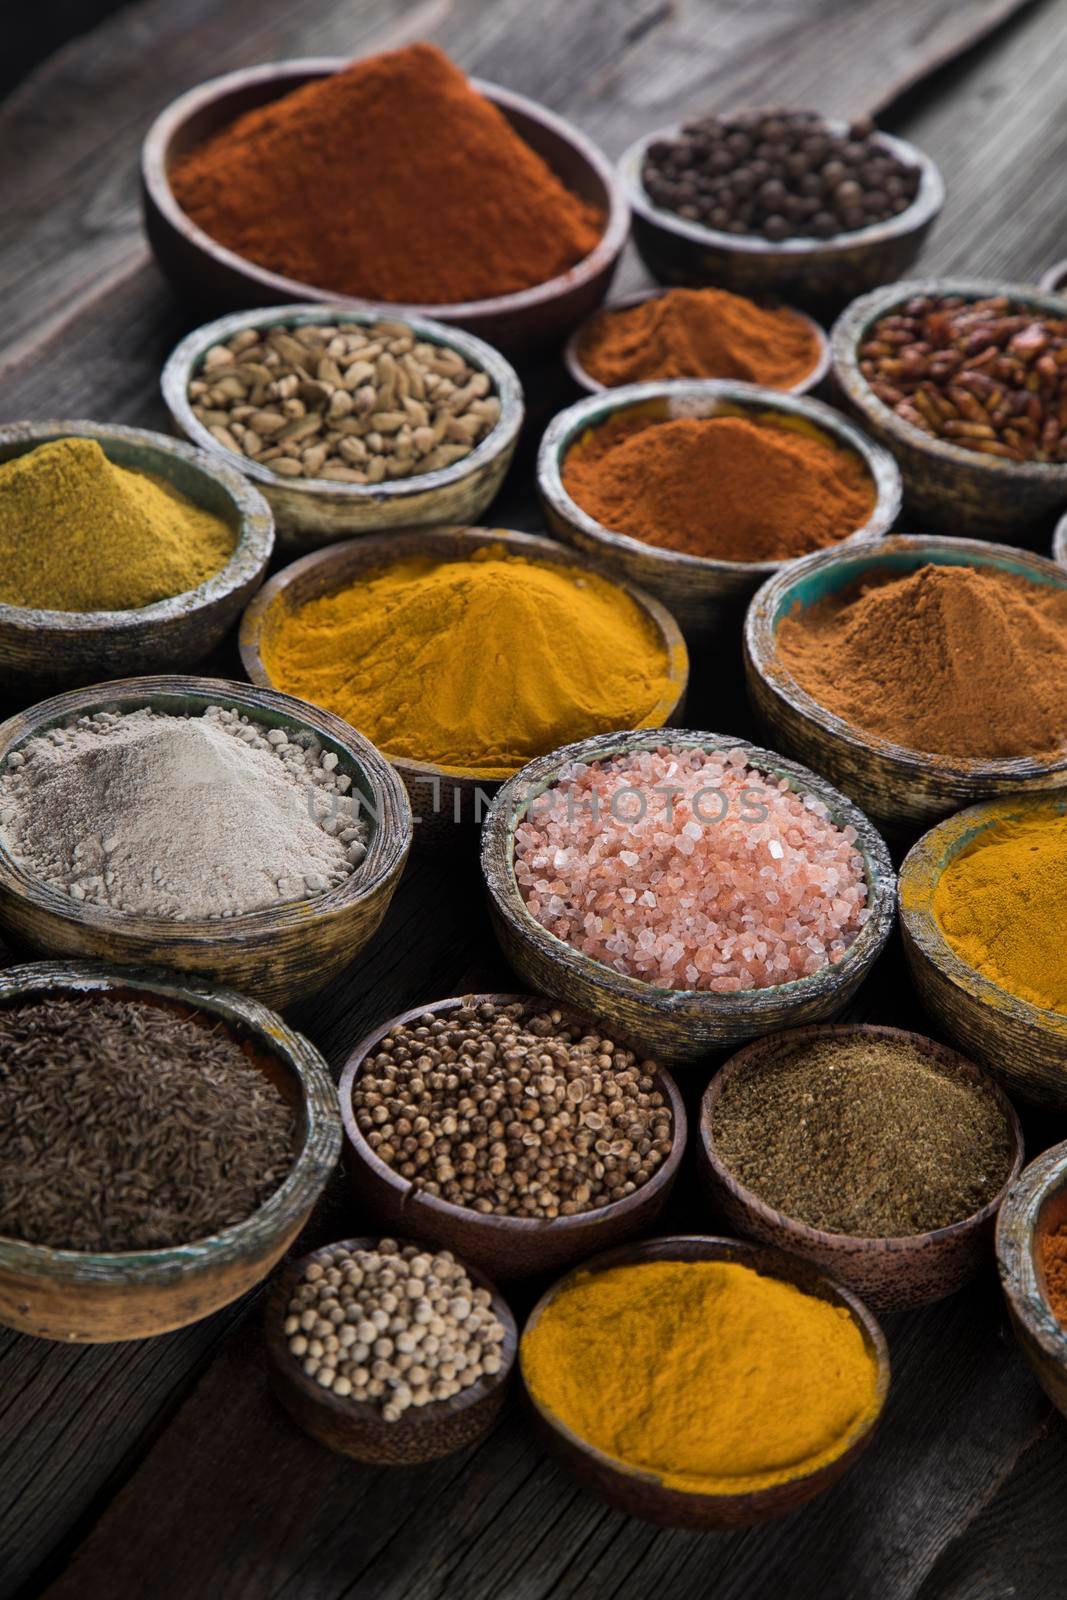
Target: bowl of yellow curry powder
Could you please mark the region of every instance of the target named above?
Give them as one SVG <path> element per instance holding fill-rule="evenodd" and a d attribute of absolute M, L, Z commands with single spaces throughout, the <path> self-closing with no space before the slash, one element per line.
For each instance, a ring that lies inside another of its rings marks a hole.
<path fill-rule="evenodd" d="M 946 819 L 924 835 L 907 855 L 900 872 L 900 916 L 906 956 L 919 994 L 931 1015 L 971 1054 L 1020 1098 L 1060 1110 L 1067 1110 L 1067 948 L 1063 936 L 1063 915 L 1067 897 L 1067 794 L 1057 792 L 1010 795 L 971 806 Z"/>
<path fill-rule="evenodd" d="M 8 689 L 29 694 L 124 676 L 193 667 L 215 648 L 263 579 L 273 546 L 273 518 L 265 500 L 239 473 L 195 449 L 150 431 L 84 422 L 49 421 L 0 427 L 0 676 Z"/>
<path fill-rule="evenodd" d="M 587 1489 L 629 1514 L 670 1526 L 704 1531 L 742 1527 L 794 1511 L 839 1479 L 868 1443 L 889 1391 L 889 1358 L 881 1327 L 860 1300 L 793 1255 L 727 1238 L 675 1236 L 609 1250 L 561 1279 L 536 1303 L 520 1343 L 520 1368 L 537 1429 L 546 1445 Z"/>
<path fill-rule="evenodd" d="M 455 826 L 480 823 L 493 790 L 532 758 L 592 733 L 664 726 L 680 717 L 689 672 L 685 643 L 671 615 L 658 601 L 549 539 L 506 530 L 457 526 L 352 540 L 309 554 L 274 576 L 256 596 L 241 621 L 241 659 L 251 680 L 318 704 L 356 727 L 388 757 L 408 787 L 421 838 L 444 839 Z"/>

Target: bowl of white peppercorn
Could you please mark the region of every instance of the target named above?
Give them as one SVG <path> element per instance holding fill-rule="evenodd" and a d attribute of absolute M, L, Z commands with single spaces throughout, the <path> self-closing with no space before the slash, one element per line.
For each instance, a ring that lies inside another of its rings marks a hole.
<path fill-rule="evenodd" d="M 448 1252 L 431 1253 L 412 1243 L 389 1238 L 353 1238 L 327 1246 L 287 1265 L 274 1281 L 265 1311 L 266 1341 L 275 1393 L 296 1424 L 327 1448 L 367 1464 L 409 1466 L 432 1460 L 474 1443 L 491 1429 L 504 1404 L 517 1352 L 517 1329 L 506 1302 L 486 1277 Z"/>
<path fill-rule="evenodd" d="M 191 332 L 173 351 L 162 372 L 162 392 L 176 431 L 245 474 L 270 503 L 282 547 L 308 549 L 358 534 L 455 522 L 476 522 L 497 493 L 513 456 L 524 414 L 521 381 L 503 355 L 478 338 L 427 319 L 344 306 L 297 304 L 225 316 Z"/>
<path fill-rule="evenodd" d="M 375 1030 L 354 1049 L 342 1072 L 339 1089 L 349 1181 L 361 1206 L 380 1224 L 459 1255 L 501 1282 L 559 1271 L 596 1251 L 637 1236 L 659 1216 L 677 1176 L 686 1140 L 684 1102 L 671 1076 L 582 1013 L 527 994 L 481 994 L 447 999 L 403 1013 Z M 389 1108 L 398 1096 L 417 1107 L 409 1129 L 394 1121 Z"/>

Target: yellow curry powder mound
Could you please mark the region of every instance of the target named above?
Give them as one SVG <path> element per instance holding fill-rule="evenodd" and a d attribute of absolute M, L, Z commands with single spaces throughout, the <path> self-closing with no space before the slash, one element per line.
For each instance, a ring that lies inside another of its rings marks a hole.
<path fill-rule="evenodd" d="M 114 464 L 94 439 L 70 437 L 48 443 L 0 465 L 0 604 L 70 612 L 136 609 L 196 588 L 225 566 L 234 550 L 234 535 L 222 519 L 194 505 L 164 481 Z"/>
<path fill-rule="evenodd" d="M 340 591 L 292 608 L 281 601 L 268 613 L 260 645 L 273 685 L 332 711 L 359 729 L 389 756 L 432 763 L 451 771 L 488 779 L 505 778 L 536 755 L 595 733 L 652 725 L 670 686 L 668 653 L 652 623 L 627 592 L 594 573 L 510 555 L 503 545 L 489 545 L 469 557 L 447 560 L 408 558 Z"/>
<path fill-rule="evenodd" d="M 667 1487 L 705 1493 L 750 1492 L 806 1474 L 836 1459 L 877 1407 L 877 1365 L 863 1333 L 848 1311 L 738 1263 L 709 1261 L 659 1261 L 583 1274 L 555 1299 L 521 1341 L 522 1376 L 536 1401 L 583 1439 L 616 1460 L 655 1475 Z"/>

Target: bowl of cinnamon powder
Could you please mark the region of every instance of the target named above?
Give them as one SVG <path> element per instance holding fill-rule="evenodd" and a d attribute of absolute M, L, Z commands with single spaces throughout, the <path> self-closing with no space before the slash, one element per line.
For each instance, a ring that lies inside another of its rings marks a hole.
<path fill-rule="evenodd" d="M 900 477 L 892 458 L 826 404 L 747 383 L 704 380 L 663 380 L 622 386 L 578 402 L 555 417 L 543 436 L 538 459 L 538 488 L 549 526 L 561 538 L 611 566 L 664 601 L 686 632 L 736 632 L 742 607 L 764 579 L 811 550 L 879 538 L 891 528 L 900 505 Z"/>
<path fill-rule="evenodd" d="M 422 43 L 359 60 L 316 58 L 259 66 L 225 75 L 186 93 L 161 112 L 143 146 L 142 177 L 146 230 L 161 268 L 178 289 L 222 310 L 303 301 L 354 302 L 402 308 L 465 328 L 509 352 L 562 339 L 604 299 L 629 232 L 629 210 L 608 162 L 577 129 L 526 98 L 467 77 L 437 47 Z"/>
<path fill-rule="evenodd" d="M 875 545 L 817 552 L 770 579 L 755 596 L 745 622 L 745 666 L 750 698 L 779 747 L 825 774 L 889 833 L 906 838 L 962 806 L 997 795 L 1067 787 L 1067 573 L 1058 563 L 1009 546 L 929 535 L 896 535 Z"/>

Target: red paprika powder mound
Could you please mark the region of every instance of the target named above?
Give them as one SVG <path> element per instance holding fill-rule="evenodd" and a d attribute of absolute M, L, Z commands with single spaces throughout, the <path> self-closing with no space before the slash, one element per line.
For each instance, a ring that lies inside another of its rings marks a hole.
<path fill-rule="evenodd" d="M 1050 1306 L 1060 1323 L 1067 1329 L 1067 1225 L 1061 1224 L 1057 1229 L 1043 1233 L 1040 1243 L 1041 1259 L 1045 1274 L 1047 1294 Z"/>
<path fill-rule="evenodd" d="M 826 598 L 781 620 L 777 632 L 778 657 L 800 686 L 821 705 L 859 729 L 916 751 L 947 757 L 996 758 L 1052 755 L 1067 746 L 1067 591 L 996 569 L 928 564 L 902 578 L 883 571 L 856 589 Z"/>
<path fill-rule="evenodd" d="M 379 301 L 436 304 L 480 299 L 529 288 L 566 271 L 591 252 L 603 232 L 603 218 L 570 191 L 441 51 L 424 43 L 362 60 L 244 115 L 174 165 L 168 177 L 176 199 L 188 216 L 216 241 L 262 267 L 323 289 Z"/>
<path fill-rule="evenodd" d="M 712 378 L 740 380 L 788 390 L 812 373 L 821 350 L 816 333 L 806 320 L 790 309 L 767 309 L 746 298 L 720 289 L 673 289 L 629 307 L 601 312 L 589 323 L 579 343 L 578 358 L 589 375 L 607 387 L 651 379 Z"/>
<path fill-rule="evenodd" d="M 668 550 L 727 561 L 762 562 L 789 559 L 833 543 L 855 532 L 870 517 L 876 498 L 873 481 L 860 457 L 822 437 L 736 415 L 656 421 L 622 412 L 570 450 L 563 464 L 563 484 L 575 503 L 605 527 Z"/>

